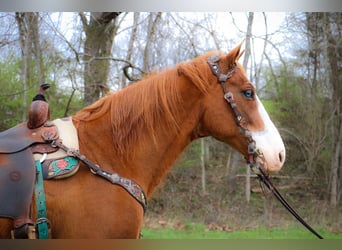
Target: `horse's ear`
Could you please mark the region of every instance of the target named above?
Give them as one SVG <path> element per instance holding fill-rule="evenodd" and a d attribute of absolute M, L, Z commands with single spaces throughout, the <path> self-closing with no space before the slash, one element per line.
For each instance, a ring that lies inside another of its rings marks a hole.
<path fill-rule="evenodd" d="M 242 41 L 242 42 L 229 52 L 226 56 L 227 61 L 229 66 L 232 66 L 243 54 L 245 50 L 241 50 L 242 45 L 244 41 Z"/>

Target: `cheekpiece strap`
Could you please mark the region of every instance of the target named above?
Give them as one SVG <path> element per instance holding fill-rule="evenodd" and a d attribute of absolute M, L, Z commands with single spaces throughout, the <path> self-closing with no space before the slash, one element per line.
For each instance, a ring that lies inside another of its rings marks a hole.
<path fill-rule="evenodd" d="M 234 65 L 234 66 L 228 69 L 228 70 L 227 74 L 222 74 L 218 63 L 219 61 L 219 57 L 218 55 L 214 55 L 210 57 L 209 57 L 207 61 L 213 73 L 218 79 L 218 80 L 221 84 L 225 82 L 230 78 L 232 77 L 232 73 L 233 71 L 236 67 L 237 66 L 235 62 Z"/>

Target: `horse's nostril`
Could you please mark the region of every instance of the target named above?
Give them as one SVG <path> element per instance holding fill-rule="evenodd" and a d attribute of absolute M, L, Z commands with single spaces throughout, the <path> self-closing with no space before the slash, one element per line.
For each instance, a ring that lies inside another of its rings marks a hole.
<path fill-rule="evenodd" d="M 285 155 L 284 151 L 281 151 L 279 154 L 279 160 L 282 164 L 283 163 L 285 159 Z"/>

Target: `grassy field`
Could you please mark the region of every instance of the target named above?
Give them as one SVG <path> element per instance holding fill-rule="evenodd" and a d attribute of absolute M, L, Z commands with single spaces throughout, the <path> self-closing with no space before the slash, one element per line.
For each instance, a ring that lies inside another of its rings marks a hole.
<path fill-rule="evenodd" d="M 143 228 L 142 232 L 143 234 L 143 239 L 315 239 L 316 237 L 304 228 L 299 226 L 294 227 L 294 226 L 286 228 L 259 228 L 253 229 L 228 231 L 222 230 L 212 230 L 207 227 L 203 225 L 193 224 L 187 224 L 180 229 L 176 229 L 168 227 L 152 228 Z M 342 233 L 332 233 L 322 229 L 316 229 L 325 239 L 342 239 Z"/>

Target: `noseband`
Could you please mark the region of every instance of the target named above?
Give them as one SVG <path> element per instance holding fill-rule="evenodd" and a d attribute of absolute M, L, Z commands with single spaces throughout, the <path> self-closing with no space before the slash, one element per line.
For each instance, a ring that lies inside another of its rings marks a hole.
<path fill-rule="evenodd" d="M 248 130 L 247 125 L 248 124 L 246 120 L 238 109 L 232 93 L 228 89 L 226 82 L 231 78 L 237 66 L 236 62 L 232 67 L 228 67 L 228 72 L 225 74 L 222 73 L 219 64 L 220 57 L 216 55 L 212 55 L 214 56 L 209 57 L 207 61 L 213 74 L 216 76 L 223 90 L 224 94 L 224 98 L 232 110 L 235 116 L 236 123 L 240 130 L 246 139 L 248 144 L 248 152 L 247 163 L 254 173 L 255 172 L 258 177 L 273 194 L 290 213 L 303 225 L 318 238 L 323 240 L 323 237 L 319 234 L 301 217 L 298 214 L 278 191 L 271 180 L 270 176 L 266 173 L 265 166 L 265 159 L 263 153 L 256 147 L 256 143 L 252 136 L 252 133 Z"/>

